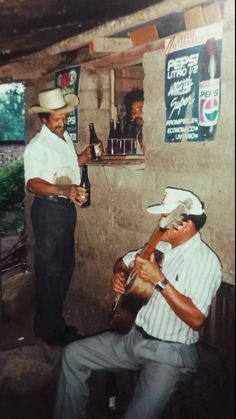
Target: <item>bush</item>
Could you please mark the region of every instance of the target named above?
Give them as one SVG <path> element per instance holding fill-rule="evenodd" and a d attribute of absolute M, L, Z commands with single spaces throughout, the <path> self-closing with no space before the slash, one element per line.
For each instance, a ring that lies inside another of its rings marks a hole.
<path fill-rule="evenodd" d="M 8 164 L 4 164 L 0 169 L 0 183 L 1 187 L 0 196 L 0 230 L 7 232 L 13 232 L 22 233 L 24 225 L 24 169 L 23 160 Z"/>

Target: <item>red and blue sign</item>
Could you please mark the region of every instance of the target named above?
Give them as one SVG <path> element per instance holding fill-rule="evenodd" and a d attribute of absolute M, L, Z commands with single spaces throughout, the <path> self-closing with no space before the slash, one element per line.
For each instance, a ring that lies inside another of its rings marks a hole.
<path fill-rule="evenodd" d="M 165 49 L 166 54 L 165 75 L 166 130 L 165 137 L 165 142 L 181 142 L 185 141 L 192 142 L 209 141 L 214 139 L 220 111 L 221 67 L 222 27 L 222 22 L 216 24 L 196 29 L 176 35 L 166 40 Z"/>
<path fill-rule="evenodd" d="M 55 86 L 60 87 L 64 95 L 69 94 L 73 94 L 78 95 L 79 93 L 80 69 L 80 65 L 76 65 L 78 66 L 69 67 L 59 70 L 55 72 Z M 67 130 L 71 137 L 74 143 L 78 141 L 78 131 L 79 117 L 78 108 L 68 114 L 67 121 Z"/>

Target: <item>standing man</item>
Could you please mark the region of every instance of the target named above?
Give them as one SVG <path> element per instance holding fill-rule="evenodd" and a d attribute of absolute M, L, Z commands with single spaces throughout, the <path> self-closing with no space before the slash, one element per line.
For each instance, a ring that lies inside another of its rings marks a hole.
<path fill-rule="evenodd" d="M 38 96 L 40 104 L 31 107 L 28 113 L 37 113 L 43 125 L 41 129 L 25 148 L 24 158 L 25 180 L 27 190 L 35 195 L 31 210 L 31 216 L 35 239 L 35 275 L 36 309 L 34 323 L 35 335 L 44 339 L 47 343 L 52 344 L 64 345 L 79 338 L 76 327 L 65 324 L 63 313 L 63 303 L 68 290 L 70 281 L 74 267 L 74 230 L 76 222 L 76 212 L 75 203 L 79 206 L 86 200 L 86 190 L 80 186 L 80 167 L 91 157 L 89 148 L 77 156 L 74 145 L 66 129 L 67 114 L 75 109 L 80 102 L 76 95 L 70 94 L 63 97 L 62 91 L 58 88 L 41 91 Z"/>
<path fill-rule="evenodd" d="M 65 349 L 60 374 L 54 419 L 81 419 L 86 417 L 86 405 L 89 394 L 88 380 L 92 370 L 118 371 L 124 369 L 140 371 L 133 395 L 123 419 L 158 419 L 180 383 L 188 380 L 197 369 L 198 359 L 196 344 L 199 338 L 199 332 L 205 321 L 213 299 L 221 282 L 222 269 L 218 256 L 202 241 L 199 231 L 205 224 L 206 216 L 203 204 L 197 196 L 190 191 L 173 188 L 166 188 L 163 203 L 147 208 L 150 213 L 159 214 L 163 217 L 175 210 L 180 204 L 187 200 L 191 203 L 190 208 L 186 210 L 181 224 L 177 223 L 169 230 L 165 230 L 156 249 L 165 256 L 159 265 L 152 256 L 150 260 L 137 256 L 137 252 L 130 252 L 115 263 L 112 284 L 113 290 L 120 295 L 126 293 L 124 283 L 133 264 L 136 272 L 142 280 L 152 285 L 153 290 L 150 299 L 138 312 L 135 323 L 127 334 L 121 335 L 115 332 L 107 332 L 72 343 Z"/>

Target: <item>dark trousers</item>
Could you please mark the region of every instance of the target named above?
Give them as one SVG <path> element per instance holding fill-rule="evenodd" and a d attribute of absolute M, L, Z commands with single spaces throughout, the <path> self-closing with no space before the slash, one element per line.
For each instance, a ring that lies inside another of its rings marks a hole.
<path fill-rule="evenodd" d="M 36 335 L 48 339 L 59 337 L 63 334 L 66 325 L 63 316 L 63 304 L 69 287 L 69 283 L 74 269 L 74 232 L 76 220 L 76 210 L 74 204 L 67 200 L 62 198 L 57 202 L 48 199 L 40 198 L 36 196 L 32 205 L 31 214 L 32 222 L 35 238 L 35 278 L 36 308 L 34 326 Z"/>

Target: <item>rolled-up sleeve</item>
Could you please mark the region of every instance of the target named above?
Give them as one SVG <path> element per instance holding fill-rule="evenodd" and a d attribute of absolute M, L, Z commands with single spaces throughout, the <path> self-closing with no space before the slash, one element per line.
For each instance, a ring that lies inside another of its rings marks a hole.
<path fill-rule="evenodd" d="M 47 153 L 44 149 L 44 147 L 37 145 L 39 144 L 34 144 L 33 148 L 30 143 L 26 148 L 24 154 L 24 169 L 25 183 L 26 185 L 28 181 L 33 178 L 41 178 L 48 181 L 49 182 L 51 182 L 51 178 L 47 173 L 45 169 L 45 164 L 47 160 Z"/>

